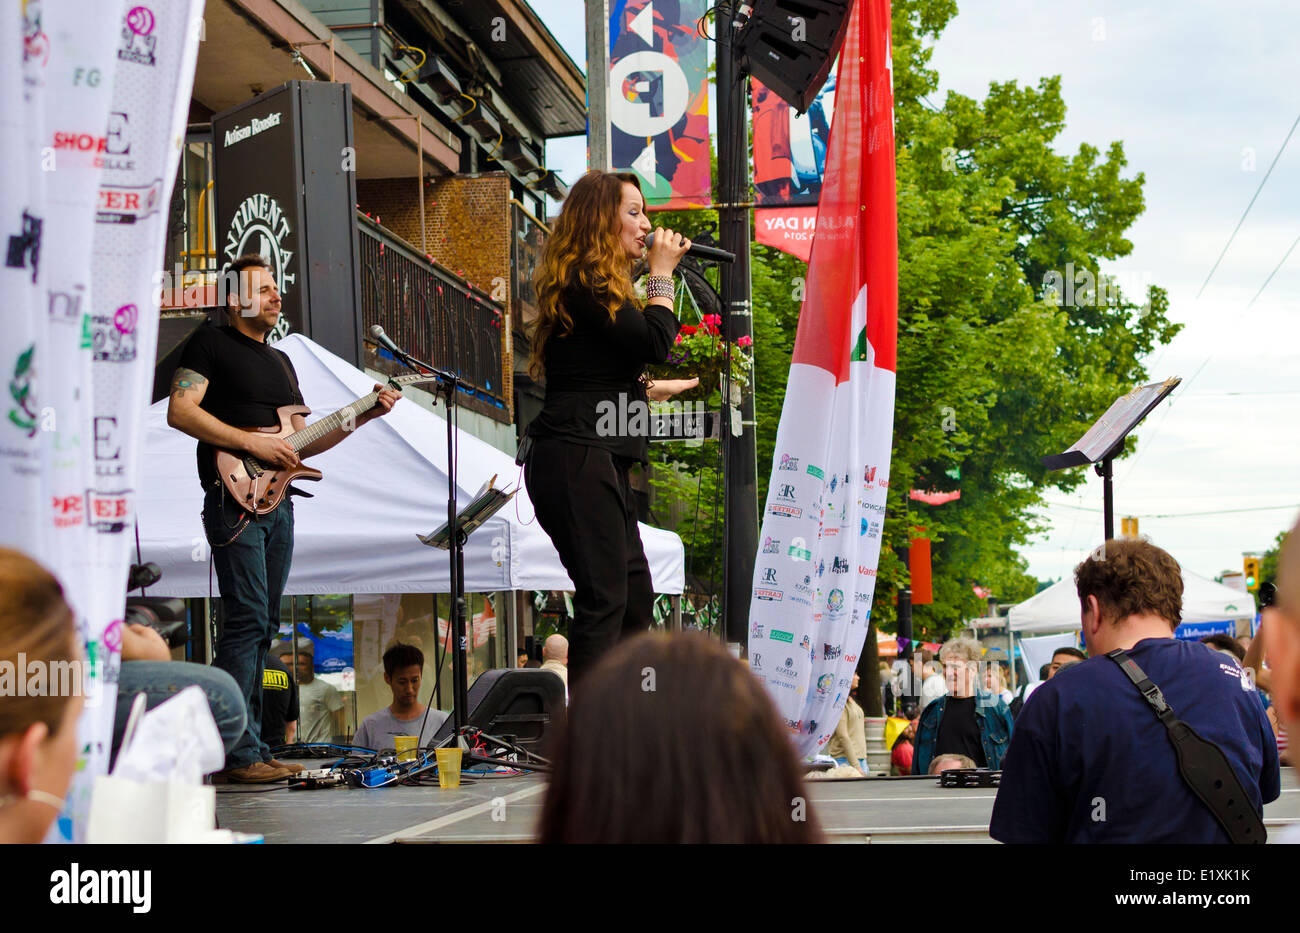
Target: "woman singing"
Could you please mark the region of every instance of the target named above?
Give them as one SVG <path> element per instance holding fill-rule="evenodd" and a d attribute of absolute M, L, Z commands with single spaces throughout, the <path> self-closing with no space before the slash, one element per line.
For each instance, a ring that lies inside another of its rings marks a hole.
<path fill-rule="evenodd" d="M 534 379 L 546 378 L 545 407 L 527 429 L 532 451 L 526 452 L 525 481 L 541 527 L 548 533 L 575 587 L 574 620 L 570 635 L 569 676 L 570 688 L 618 639 L 645 631 L 650 626 L 653 595 L 650 573 L 637 526 L 637 511 L 627 472 L 634 462 L 649 463 L 646 434 L 618 433 L 618 426 L 648 425 L 648 417 L 637 416 L 649 399 L 661 400 L 698 384 L 698 380 L 662 380 L 646 386 L 645 364 L 665 361 L 680 326 L 673 312 L 673 271 L 691 243 L 679 234 L 659 228 L 648 252 L 648 301 L 642 309 L 631 280 L 632 265 L 646 254 L 646 237 L 651 229 L 637 178 L 633 174 L 589 172 L 572 187 L 549 238 L 535 280 L 539 312 L 532 338 L 530 369 Z"/>

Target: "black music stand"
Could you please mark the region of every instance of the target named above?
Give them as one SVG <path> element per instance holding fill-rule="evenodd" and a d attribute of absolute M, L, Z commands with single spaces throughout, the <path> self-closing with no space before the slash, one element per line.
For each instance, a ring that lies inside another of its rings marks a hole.
<path fill-rule="evenodd" d="M 1180 377 L 1172 377 L 1162 382 L 1138 387 L 1115 401 L 1101 418 L 1073 445 L 1063 453 L 1043 457 L 1042 462 L 1049 471 L 1096 463 L 1096 473 L 1103 478 L 1103 517 L 1105 541 L 1113 540 L 1113 459 L 1122 451 L 1125 438 L 1145 417 L 1181 383 Z"/>

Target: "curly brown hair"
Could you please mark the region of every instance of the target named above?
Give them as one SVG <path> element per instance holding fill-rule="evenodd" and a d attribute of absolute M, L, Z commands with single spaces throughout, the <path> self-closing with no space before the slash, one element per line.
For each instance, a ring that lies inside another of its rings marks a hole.
<path fill-rule="evenodd" d="M 1170 623 L 1171 630 L 1179 625 L 1184 590 L 1180 565 L 1169 553 L 1143 539 L 1116 539 L 1108 541 L 1075 568 L 1075 581 L 1082 608 L 1087 609 L 1089 596 L 1095 596 L 1101 608 L 1102 617 L 1114 624 L 1133 614 L 1150 613 L 1161 617 Z"/>
<path fill-rule="evenodd" d="M 590 171 L 573 185 L 543 249 L 543 255 L 534 277 L 538 315 L 532 326 L 529 371 L 535 380 L 544 376 L 546 340 L 553 334 L 564 336 L 571 332 L 574 323 L 560 300 L 565 289 L 575 285 L 591 290 L 606 307 L 612 321 L 619 307 L 629 301 L 640 305 L 630 274 L 632 265 L 619 240 L 620 211 L 624 184 L 631 184 L 641 191 L 636 174 Z"/>

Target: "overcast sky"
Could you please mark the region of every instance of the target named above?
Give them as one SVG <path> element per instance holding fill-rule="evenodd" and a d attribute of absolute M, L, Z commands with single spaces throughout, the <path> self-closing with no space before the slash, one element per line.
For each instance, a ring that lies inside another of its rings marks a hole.
<path fill-rule="evenodd" d="M 1201 298 L 1196 295 L 1300 113 L 1300 58 L 1294 51 L 1300 7 L 1284 0 L 1253 0 L 1229 7 L 1204 0 L 1149 2 L 1138 0 L 959 0 L 960 11 L 937 43 L 933 63 L 943 83 L 935 104 L 950 90 L 982 99 L 991 80 L 1035 83 L 1043 76 L 1060 74 L 1068 121 L 1057 150 L 1072 153 L 1084 141 L 1104 150 L 1113 139 L 1124 142 L 1129 174 L 1145 173 L 1146 211 L 1128 232 L 1134 252 L 1111 267 L 1130 294 L 1149 281 L 1169 290 L 1172 318 L 1187 325 L 1181 335 L 1147 362 L 1152 381 L 1180 375 L 1184 383 L 1138 428 L 1138 453 L 1116 464 L 1116 516 L 1138 515 L 1141 531 L 1195 572 L 1208 576 L 1240 567 L 1243 552 L 1262 552 L 1300 513 L 1300 446 L 1294 413 L 1300 397 L 1296 334 L 1300 333 L 1300 247 L 1286 260 L 1258 299 L 1255 295 L 1300 235 L 1300 130 L 1293 136 Z M 1102 538 L 1101 481 L 1092 475 L 1076 495 L 1049 494 L 1048 531 L 1022 550 L 1031 573 L 1042 579 L 1064 576 Z M 585 67 L 584 31 L 575 0 L 530 0 L 533 7 L 580 67 Z M 585 140 L 578 138 L 548 143 L 548 163 L 571 183 L 585 168 Z"/>

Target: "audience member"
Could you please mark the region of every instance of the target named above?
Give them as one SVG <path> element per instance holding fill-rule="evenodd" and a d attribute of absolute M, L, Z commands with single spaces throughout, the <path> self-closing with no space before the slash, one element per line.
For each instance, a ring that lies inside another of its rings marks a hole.
<path fill-rule="evenodd" d="M 855 672 L 852 677 L 850 692 L 835 730 L 826 747 L 826 754 L 836 759 L 837 763 L 854 767 L 865 777 L 869 773 L 866 761 L 865 714 L 852 694 L 859 687 L 860 676 Z"/>
<path fill-rule="evenodd" d="M 314 665 L 314 649 L 310 641 L 298 641 L 296 674 L 299 693 L 299 718 L 298 741 L 304 743 L 327 743 L 344 734 L 344 706 L 342 698 L 336 688 L 315 676 Z M 287 656 L 292 658 L 294 650 L 291 642 L 281 642 L 275 652 L 284 662 Z"/>
<path fill-rule="evenodd" d="M 930 704 L 947 693 L 944 676 L 940 665 L 931 660 L 925 660 L 922 667 L 923 677 L 921 688 L 920 705 L 919 713 L 923 713 Z"/>
<path fill-rule="evenodd" d="M 539 669 L 553 672 L 565 682 L 566 694 L 568 687 L 568 641 L 564 636 L 557 633 L 551 635 L 544 640 L 542 652 L 543 660 Z"/>
<path fill-rule="evenodd" d="M 269 748 L 296 743 L 299 712 L 299 699 L 297 686 L 292 673 L 286 665 L 272 653 L 268 653 L 264 661 L 261 739 Z"/>
<path fill-rule="evenodd" d="M 1212 634 L 1199 639 L 1202 643 L 1217 651 L 1235 659 L 1239 665 L 1243 665 L 1246 657 L 1246 649 L 1234 637 L 1224 634 Z"/>
<path fill-rule="evenodd" d="M 891 774 L 905 776 L 911 774 L 914 760 L 914 743 L 918 720 L 913 718 L 899 735 L 891 749 Z"/>
<path fill-rule="evenodd" d="M 40 843 L 63 808 L 65 797 L 78 763 L 77 721 L 83 707 L 85 665 L 72 610 L 64 600 L 61 585 L 43 567 L 17 551 L 0 548 L 0 666 L 23 678 L 34 664 L 48 665 L 47 681 L 57 669 L 75 672 L 70 681 L 77 689 L 65 691 L 10 691 L 0 706 L 0 843 Z"/>
<path fill-rule="evenodd" d="M 945 643 L 939 654 L 949 695 L 941 696 L 925 707 L 919 720 L 913 770 L 926 772 L 938 749 L 965 755 L 975 761 L 977 766 L 998 770 L 1010 739 L 1013 724 L 1009 711 L 1000 698 L 981 687 L 978 669 L 983 650 L 978 642 L 968 637 L 960 637 Z"/>
<path fill-rule="evenodd" d="M 1061 668 L 1073 662 L 1086 660 L 1087 656 L 1084 652 L 1074 647 L 1061 647 L 1054 652 L 1047 671 L 1046 680 L 1050 680 L 1059 672 Z"/>
<path fill-rule="evenodd" d="M 447 717 L 446 713 L 426 706 L 419 701 L 419 696 L 424 660 L 423 652 L 414 646 L 396 643 L 383 654 L 384 680 L 391 690 L 392 700 L 390 705 L 366 717 L 362 722 L 353 740 L 353 745 L 378 751 L 395 748 L 395 736 L 419 736 L 419 747 L 426 747 Z"/>
<path fill-rule="evenodd" d="M 1183 580 L 1174 557 L 1144 540 L 1110 540 L 1075 569 L 1083 634 L 1091 659 L 1056 673 L 1023 709 L 1008 751 L 990 826 L 991 836 L 1008 843 L 1108 842 L 1185 843 L 1225 842 L 1230 838 L 1210 809 L 1184 780 L 1166 728 L 1142 694 L 1108 652 L 1122 649 L 1159 689 L 1173 714 L 1223 751 L 1257 814 L 1280 793 L 1276 744 L 1250 680 L 1236 665 L 1225 666 L 1198 644 L 1177 640 L 1172 635 L 1181 618 Z"/>
<path fill-rule="evenodd" d="M 244 734 L 247 722 L 247 710 L 242 692 L 233 676 L 220 668 L 172 659 L 171 651 L 159 633 L 150 627 L 139 624 L 123 624 L 121 631 L 121 662 L 115 708 L 110 761 L 116 759 L 135 698 L 140 693 L 145 693 L 147 710 L 154 708 L 189 686 L 198 686 L 203 690 L 227 756 Z M 268 751 L 263 760 L 271 767 L 264 769 L 238 769 L 221 772 L 221 779 L 231 783 L 261 783 L 282 779 L 302 767 L 288 765 L 271 757 Z"/>
<path fill-rule="evenodd" d="M 1010 704 L 1014 697 L 1008 686 L 1006 671 L 1002 664 L 997 662 L 991 662 L 986 665 L 985 672 L 985 689 L 997 696 L 1005 704 Z"/>
<path fill-rule="evenodd" d="M 527 653 L 520 653 L 517 657 L 517 661 L 516 666 L 518 669 L 522 669 L 526 667 L 530 658 Z"/>
<path fill-rule="evenodd" d="M 937 775 L 944 771 L 957 769 L 966 770 L 977 768 L 976 762 L 966 755 L 945 753 L 937 756 L 931 763 L 926 773 L 930 775 Z"/>
<path fill-rule="evenodd" d="M 806 843 L 822 841 L 820 829 L 786 728 L 761 683 L 716 640 L 694 633 L 668 636 L 648 633 L 620 643 L 583 677 L 583 689 L 574 698 L 553 754 L 554 766 L 540 820 L 540 841 L 550 843 Z"/>

